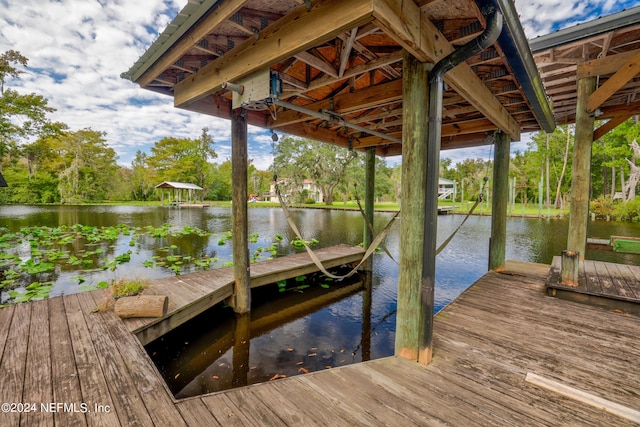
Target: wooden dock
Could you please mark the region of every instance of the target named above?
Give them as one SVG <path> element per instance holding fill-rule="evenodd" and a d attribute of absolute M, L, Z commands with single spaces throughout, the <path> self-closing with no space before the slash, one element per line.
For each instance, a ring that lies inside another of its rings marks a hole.
<path fill-rule="evenodd" d="M 578 302 L 586 303 L 612 309 L 616 309 L 635 314 L 640 316 L 640 266 L 635 266 L 588 260 L 580 261 L 578 286 L 574 287 L 563 285 L 561 281 L 561 257 L 557 256 L 553 260 L 549 276 L 546 283 L 550 295 Z"/>
<path fill-rule="evenodd" d="M 639 317 L 545 296 L 545 278 L 488 273 L 436 316 L 434 328 L 434 361 L 429 367 L 391 357 L 198 397 L 175 401 L 138 339 L 114 312 L 94 313 L 90 312 L 103 298 L 101 291 L 68 295 L 0 309 L 0 401 L 5 404 L 0 414 L 1 426 L 170 426 L 382 425 L 404 426 L 427 425 L 531 425 L 630 426 L 640 423 L 640 368 Z M 557 382 L 565 395 L 525 379 L 542 378 Z M 606 410 L 587 403 L 589 396 L 607 401 Z M 610 412 L 622 410 L 627 419 Z"/>
<path fill-rule="evenodd" d="M 160 319 L 146 318 L 128 319 L 124 322 L 143 344 L 147 344 L 194 317 L 216 304 L 231 296 L 233 289 L 233 268 L 229 267 L 164 278 L 153 281 L 150 287 L 144 290 L 144 294 L 165 295 L 169 297 L 168 313 Z M 306 252 L 251 264 L 250 268 L 251 280 L 251 287 L 254 288 L 318 271 L 318 269 Z M 360 261 L 365 251 L 361 248 L 348 245 L 337 245 L 314 251 L 325 267 L 330 268 Z"/>

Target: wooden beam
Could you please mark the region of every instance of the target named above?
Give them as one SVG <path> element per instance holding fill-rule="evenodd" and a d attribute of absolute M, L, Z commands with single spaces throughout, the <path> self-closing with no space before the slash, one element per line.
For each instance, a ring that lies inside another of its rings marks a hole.
<path fill-rule="evenodd" d="M 146 86 L 159 76 L 166 69 L 177 61 L 190 49 L 211 32 L 211 30 L 227 20 L 247 3 L 247 0 L 228 0 L 223 2 L 219 2 L 219 6 L 204 18 L 195 26 L 191 29 L 189 33 L 182 38 L 151 67 L 143 73 L 141 77 L 137 79 L 137 83 L 142 87 Z"/>
<path fill-rule="evenodd" d="M 399 50 L 398 52 L 374 59 L 364 64 L 358 65 L 350 68 L 345 71 L 342 77 L 334 77 L 326 75 L 319 78 L 311 82 L 305 90 L 295 92 L 287 93 L 286 97 L 298 96 L 306 92 L 343 80 L 366 73 L 372 70 L 380 68 L 397 62 L 402 59 L 402 50 Z"/>
<path fill-rule="evenodd" d="M 338 95 L 330 99 L 319 101 L 302 106 L 305 108 L 316 111 L 323 109 L 331 110 L 341 114 L 373 107 L 381 103 L 394 101 L 402 99 L 402 80 L 398 80 L 375 86 L 370 86 L 362 90 L 351 93 Z M 296 111 L 291 110 L 278 113 L 276 121 L 269 119 L 268 127 L 274 128 L 312 119 L 312 117 Z"/>
<path fill-rule="evenodd" d="M 340 63 L 338 73 L 338 77 L 342 78 L 343 76 L 349 61 L 351 51 L 358 32 L 358 28 L 351 29 L 351 31 L 349 36 L 343 46 L 342 51 L 340 57 Z"/>
<path fill-rule="evenodd" d="M 592 60 L 581 62 L 578 65 L 576 78 L 578 79 L 592 76 L 607 75 L 614 73 L 620 69 L 633 58 L 637 56 L 640 50 L 632 51 L 621 53 Z"/>
<path fill-rule="evenodd" d="M 296 54 L 335 38 L 338 34 L 367 23 L 372 19 L 372 0 L 318 0 L 309 10 L 303 5 L 298 7 L 278 21 L 259 32 L 258 39 L 251 37 L 237 46 L 222 57 L 218 58 L 199 70 L 196 74 L 187 78 L 176 85 L 174 89 L 174 102 L 177 107 L 185 106 L 219 89 L 224 81 L 233 82 L 258 70 L 270 66 Z"/>
<path fill-rule="evenodd" d="M 377 23 L 394 39 L 421 61 L 436 62 L 455 49 L 429 19 L 421 13 L 418 7 L 413 1 L 393 0 L 374 0 L 374 9 L 373 14 Z M 467 63 L 462 63 L 445 75 L 444 79 L 456 92 L 462 96 L 480 112 L 514 140 L 520 140 L 520 128 L 518 123 L 484 84 Z"/>
<path fill-rule="evenodd" d="M 334 66 L 325 59 L 315 55 L 309 52 L 304 51 L 294 55 L 295 58 L 313 67 L 322 72 L 335 78 L 338 78 L 338 73 Z"/>
<path fill-rule="evenodd" d="M 603 136 L 610 131 L 614 129 L 619 125 L 623 123 L 631 117 L 633 116 L 633 114 L 624 115 L 613 117 L 605 123 L 596 129 L 593 133 L 593 140 L 594 142 L 598 140 Z"/>
<path fill-rule="evenodd" d="M 640 72 L 640 52 L 637 52 L 634 56 L 624 63 L 620 69 L 616 72 L 601 86 L 590 96 L 586 106 L 586 111 L 590 113 L 596 109 L 612 96 L 616 92 L 624 86 Z"/>

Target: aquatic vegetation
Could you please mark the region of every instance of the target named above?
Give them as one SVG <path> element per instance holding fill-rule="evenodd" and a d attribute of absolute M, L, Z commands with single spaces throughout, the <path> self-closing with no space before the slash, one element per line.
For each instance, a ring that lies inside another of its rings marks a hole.
<path fill-rule="evenodd" d="M 191 254 L 193 239 L 212 240 L 222 246 L 232 239 L 232 231 L 227 231 L 212 237 L 210 232 L 191 226 L 176 227 L 164 222 L 161 226 L 131 227 L 123 223 L 112 226 L 101 226 L 78 224 L 52 227 L 44 226 L 26 226 L 17 231 L 10 232 L 7 228 L 0 228 L 0 290 L 0 304 L 20 302 L 47 296 L 63 275 L 66 282 L 76 284 L 79 290 L 88 290 L 103 287 L 106 272 L 116 272 L 119 265 L 130 264 L 152 269 L 163 269 L 176 275 L 186 272 L 233 266 L 233 262 L 229 261 L 222 263 L 214 250 L 207 254 Z M 284 235 L 274 234 L 271 246 L 256 246 L 260 239 L 259 233 L 253 232 L 247 238 L 254 248 L 249 261 L 256 262 L 277 257 Z M 150 259 L 140 259 L 137 255 L 150 247 L 156 253 Z M 313 245 L 318 242 L 313 238 L 310 242 L 292 241 L 295 248 L 305 244 Z M 93 285 L 91 280 L 99 280 L 99 285 Z M 69 276 L 68 272 L 76 272 L 75 276 Z M 131 249 L 123 251 L 123 246 Z"/>
<path fill-rule="evenodd" d="M 117 298 L 120 297 L 137 295 L 149 285 L 149 281 L 145 279 L 121 279 L 112 283 L 111 288 L 111 292 L 113 296 Z"/>

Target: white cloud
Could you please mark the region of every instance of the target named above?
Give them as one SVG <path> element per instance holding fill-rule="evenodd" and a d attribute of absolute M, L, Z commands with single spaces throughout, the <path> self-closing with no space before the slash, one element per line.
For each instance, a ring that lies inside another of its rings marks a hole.
<path fill-rule="evenodd" d="M 57 109 L 52 118 L 66 123 L 74 130 L 88 127 L 105 132 L 108 144 L 116 150 L 122 164 L 128 164 L 138 149 L 147 150 L 158 139 L 169 136 L 197 138 L 203 127 L 207 127 L 216 143 L 215 148 L 219 154 L 218 161 L 223 161 L 230 156 L 230 125 L 228 121 L 174 108 L 171 98 L 140 89 L 137 85 L 120 78 L 120 74 L 128 69 L 145 51 L 184 5 L 187 0 L 24 0 L 18 1 L 0 0 L 0 53 L 11 49 L 18 50 L 29 59 L 29 70 L 18 80 L 9 82 L 8 86 L 23 92 L 34 92 L 47 98 L 51 106 Z M 625 4 L 611 0 L 593 0 L 586 2 L 575 0 L 517 0 L 516 4 L 528 36 L 532 37 L 549 31 L 559 22 L 571 23 L 622 9 Z M 266 169 L 271 161 L 271 141 L 269 132 L 250 126 L 249 131 L 249 155 L 259 169 Z M 483 156 L 483 148 L 475 150 L 464 150 L 455 156 Z M 634 4 L 631 0 L 626 0 L 626 8 Z"/>

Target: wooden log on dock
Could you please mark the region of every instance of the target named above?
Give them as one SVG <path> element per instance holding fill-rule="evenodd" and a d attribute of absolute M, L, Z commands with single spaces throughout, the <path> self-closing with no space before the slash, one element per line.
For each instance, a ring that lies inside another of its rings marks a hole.
<path fill-rule="evenodd" d="M 562 251 L 561 266 L 561 284 L 568 286 L 578 286 L 579 266 L 579 251 L 564 250 Z"/>
<path fill-rule="evenodd" d="M 168 297 L 163 295 L 136 295 L 138 296 L 124 297 L 120 298 L 115 302 L 114 312 L 121 318 L 150 317 L 161 317 L 166 314 L 168 307 Z"/>

